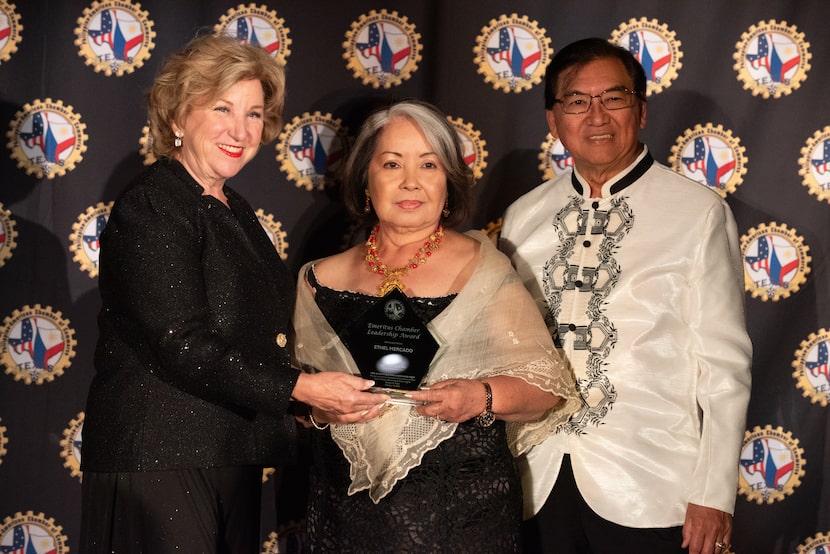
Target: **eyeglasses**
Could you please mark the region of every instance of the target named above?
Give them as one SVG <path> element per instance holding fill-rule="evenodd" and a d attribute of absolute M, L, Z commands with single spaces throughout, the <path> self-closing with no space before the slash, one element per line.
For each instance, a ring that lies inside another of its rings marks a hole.
<path fill-rule="evenodd" d="M 604 91 L 597 95 L 592 95 L 581 93 L 573 93 L 564 95 L 561 99 L 554 99 L 554 103 L 560 103 L 565 114 L 579 114 L 586 113 L 590 109 L 593 98 L 598 98 L 602 106 L 607 110 L 617 110 L 631 107 L 634 103 L 634 99 L 637 93 L 622 87 Z"/>

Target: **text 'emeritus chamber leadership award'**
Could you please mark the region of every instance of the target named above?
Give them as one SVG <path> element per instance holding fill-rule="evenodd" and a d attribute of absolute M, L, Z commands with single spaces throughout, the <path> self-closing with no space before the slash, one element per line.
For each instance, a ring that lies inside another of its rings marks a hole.
<path fill-rule="evenodd" d="M 341 339 L 349 350 L 362 376 L 375 382 L 374 392 L 390 394 L 395 402 L 416 404 L 406 397 L 406 391 L 417 390 L 439 348 L 439 343 L 426 324 L 415 312 L 407 297 L 395 287 L 341 332 Z"/>

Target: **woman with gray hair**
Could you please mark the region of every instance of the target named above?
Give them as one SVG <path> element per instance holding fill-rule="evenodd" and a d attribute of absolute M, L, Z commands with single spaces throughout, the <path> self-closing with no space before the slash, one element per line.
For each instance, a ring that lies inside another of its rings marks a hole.
<path fill-rule="evenodd" d="M 459 138 L 446 117 L 428 103 L 407 99 L 373 113 L 365 122 L 344 167 L 343 192 L 348 211 L 372 228 L 367 242 L 339 254 L 306 264 L 301 270 L 294 319 L 297 361 L 311 373 L 327 368 L 358 375 L 361 368 L 353 355 L 369 338 L 353 331 L 357 315 L 372 313 L 378 307 L 412 310 L 443 346 L 429 364 L 419 390 L 381 390 L 394 396 L 379 418 L 373 411 L 358 419 L 345 419 L 335 412 L 317 407 L 311 409 L 310 424 L 320 430 L 312 435 L 311 501 L 308 520 L 313 552 L 434 552 L 439 551 L 518 552 L 522 506 L 521 485 L 513 457 L 549 436 L 574 408 L 574 386 L 530 297 L 508 261 L 481 231 L 463 233 L 453 230 L 473 212 L 472 172 L 465 164 Z"/>
<path fill-rule="evenodd" d="M 275 139 L 280 130 L 285 88 L 283 68 L 264 50 L 224 36 L 202 36 L 169 59 L 153 84 L 148 103 L 153 149 L 159 160 L 133 181 L 115 203 L 101 239 L 99 289 L 102 301 L 94 378 L 89 392 L 84 423 L 81 552 L 196 552 L 258 553 L 262 469 L 291 462 L 296 453 L 293 405 L 296 400 L 341 414 L 376 414 L 384 398 L 363 391 L 372 382 L 342 373 L 301 374 L 290 366 L 289 330 L 295 283 L 248 203 L 226 184 L 256 155 L 260 145 Z"/>

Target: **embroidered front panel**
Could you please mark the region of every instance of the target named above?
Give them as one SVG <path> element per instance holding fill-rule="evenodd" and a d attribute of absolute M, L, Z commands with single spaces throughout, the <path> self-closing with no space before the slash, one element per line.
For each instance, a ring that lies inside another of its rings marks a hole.
<path fill-rule="evenodd" d="M 582 434 L 588 424 L 600 425 L 616 399 L 616 391 L 606 372 L 606 361 L 617 342 L 617 330 L 604 311 L 606 299 L 620 280 L 621 269 L 615 256 L 623 240 L 633 225 L 633 214 L 624 197 L 608 200 L 587 202 L 583 197 L 573 196 L 570 201 L 552 220 L 561 245 L 544 266 L 542 285 L 548 308 L 544 319 L 553 332 L 557 347 L 563 348 L 574 368 L 583 402 L 582 409 L 562 428 L 565 432 Z"/>

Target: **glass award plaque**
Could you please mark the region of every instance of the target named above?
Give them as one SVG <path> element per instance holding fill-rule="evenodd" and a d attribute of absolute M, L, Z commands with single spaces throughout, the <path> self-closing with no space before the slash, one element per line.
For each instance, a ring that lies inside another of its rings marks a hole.
<path fill-rule="evenodd" d="M 395 288 L 381 298 L 340 333 L 340 338 L 351 354 L 363 378 L 375 381 L 375 386 L 370 391 L 391 395 L 393 403 L 414 405 L 418 403 L 408 398 L 407 392 L 418 389 L 439 349 L 440 344 L 427 325 L 413 309 L 408 299 L 399 289 Z"/>

